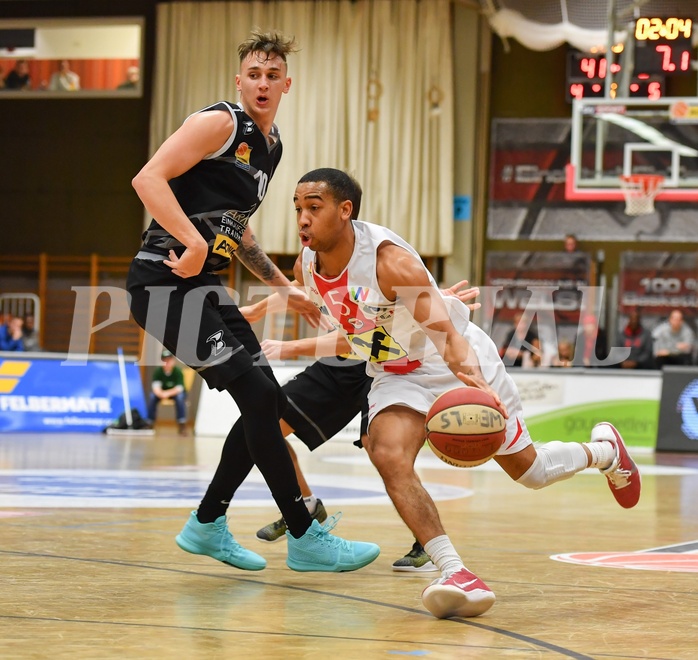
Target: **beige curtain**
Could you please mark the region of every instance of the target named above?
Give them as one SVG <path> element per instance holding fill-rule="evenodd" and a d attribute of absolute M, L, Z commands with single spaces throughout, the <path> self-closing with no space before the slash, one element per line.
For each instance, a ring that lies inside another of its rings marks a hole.
<path fill-rule="evenodd" d="M 320 167 L 334 167 L 350 171 L 363 186 L 364 196 L 360 218 L 388 226 L 410 242 L 423 256 L 450 255 L 453 245 L 453 74 L 450 0 L 299 0 L 260 2 L 167 3 L 158 5 L 157 52 L 151 138 L 152 152 L 195 110 L 219 100 L 238 101 L 233 82 L 238 66 L 236 48 L 252 27 L 273 28 L 295 36 L 301 50 L 289 57 L 289 73 L 293 81 L 289 95 L 283 98 L 277 118 L 284 146 L 284 156 L 266 198 L 251 222 L 260 244 L 269 253 L 295 254 L 299 250 L 291 198 L 297 181 L 305 172 Z"/>

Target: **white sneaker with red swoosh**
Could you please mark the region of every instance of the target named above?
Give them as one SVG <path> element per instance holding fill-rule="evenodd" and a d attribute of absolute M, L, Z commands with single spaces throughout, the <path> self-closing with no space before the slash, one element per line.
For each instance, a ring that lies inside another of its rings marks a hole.
<path fill-rule="evenodd" d="M 636 464 L 630 456 L 620 434 L 614 426 L 607 422 L 601 422 L 593 427 L 591 434 L 591 442 L 610 441 L 616 448 L 616 458 L 609 467 L 600 471 L 607 478 L 609 487 L 618 503 L 625 508 L 632 508 L 639 502 L 641 491 L 641 477 Z"/>
<path fill-rule="evenodd" d="M 495 603 L 495 595 L 485 583 L 466 568 L 462 568 L 449 576 L 440 578 L 432 582 L 422 593 L 422 601 L 427 610 L 437 618 L 464 617 L 473 617 L 483 614 Z"/>

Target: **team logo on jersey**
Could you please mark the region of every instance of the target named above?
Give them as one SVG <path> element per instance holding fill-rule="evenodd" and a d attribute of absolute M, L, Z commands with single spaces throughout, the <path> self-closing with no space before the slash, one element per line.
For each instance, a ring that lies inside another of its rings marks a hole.
<path fill-rule="evenodd" d="M 211 355 L 215 357 L 221 354 L 226 347 L 226 345 L 222 338 L 224 333 L 220 330 L 214 333 L 207 339 L 207 343 L 211 343 Z"/>
<path fill-rule="evenodd" d="M 240 246 L 244 232 L 248 225 L 250 217 L 254 209 L 246 212 L 234 210 L 227 210 L 221 217 L 218 232 L 214 240 L 212 252 L 220 256 L 231 259 L 235 250 Z"/>
<path fill-rule="evenodd" d="M 250 169 L 250 160 L 252 148 L 245 142 L 241 142 L 237 148 L 235 152 L 235 165 L 243 169 L 248 170 Z"/>
<path fill-rule="evenodd" d="M 401 345 L 387 332 L 383 326 L 379 326 L 371 329 L 363 333 L 355 334 L 348 334 L 347 338 L 352 345 L 353 350 L 365 360 L 375 363 L 381 363 L 400 359 L 406 357 L 407 353 Z"/>
<path fill-rule="evenodd" d="M 231 259 L 239 244 L 234 242 L 232 238 L 224 234 L 218 234 L 215 238 L 212 253 L 223 257 L 227 259 Z"/>
<path fill-rule="evenodd" d="M 370 294 L 370 289 L 360 286 L 355 288 L 353 287 L 349 287 L 350 298 L 355 301 L 360 302 L 364 302 Z"/>
<path fill-rule="evenodd" d="M 366 319 L 371 319 L 375 324 L 385 323 L 394 317 L 395 312 L 394 307 L 376 306 L 359 303 L 359 309 Z"/>
<path fill-rule="evenodd" d="M 698 541 L 691 541 L 682 543 L 632 552 L 591 552 L 571 553 L 552 555 L 551 559 L 558 561 L 591 566 L 643 570 L 685 572 L 698 573 Z"/>
<path fill-rule="evenodd" d="M 250 121 L 243 121 L 243 134 L 246 135 L 253 133 L 254 129 L 254 122 Z"/>

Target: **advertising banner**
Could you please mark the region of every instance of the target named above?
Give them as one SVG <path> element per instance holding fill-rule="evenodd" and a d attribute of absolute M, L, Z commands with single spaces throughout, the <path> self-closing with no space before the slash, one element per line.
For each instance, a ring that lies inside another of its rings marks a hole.
<path fill-rule="evenodd" d="M 513 326 L 517 316 L 526 309 L 538 325 L 538 334 L 546 344 L 552 342 L 557 348 L 557 337 L 547 336 L 544 326 L 545 317 L 538 312 L 546 312 L 554 335 L 558 332 L 574 337 L 579 324 L 580 314 L 584 305 L 590 312 L 600 303 L 594 291 L 589 288 L 592 277 L 592 266 L 589 254 L 581 252 L 490 251 L 486 258 L 485 286 L 481 291 L 482 316 L 484 320 L 481 325 L 500 348 L 507 333 Z"/>
<path fill-rule="evenodd" d="M 54 354 L 45 357 L 38 354 L 1 353 L 0 358 L 0 432 L 100 432 L 125 411 L 118 361 L 105 356 L 92 356 L 84 363 L 75 364 L 65 361 L 65 357 Z M 145 403 L 142 383 L 138 367 L 132 360 L 126 362 L 125 369 L 131 408 L 136 408 L 145 417 Z"/>
<path fill-rule="evenodd" d="M 662 371 L 646 371 L 630 373 L 624 370 L 574 369 L 554 369 L 526 370 L 512 369 L 510 373 L 520 393 L 527 426 L 534 441 L 547 442 L 554 440 L 588 442 L 592 427 L 598 422 L 608 421 L 617 426 L 629 446 L 653 448 L 657 437 L 660 393 L 662 386 Z M 229 394 L 203 387 L 201 391 L 196 421 L 196 435 L 225 437 L 240 413 Z M 311 363 L 295 362 L 273 365 L 276 378 L 282 384 L 301 371 Z M 330 441 L 354 442 L 360 436 L 360 415 Z"/>
<path fill-rule="evenodd" d="M 698 368 L 692 367 L 668 367 L 663 368 L 663 381 L 656 446 L 657 451 L 682 452 L 698 452 Z"/>
<path fill-rule="evenodd" d="M 668 316 L 672 309 L 681 309 L 687 319 L 692 319 L 698 306 L 698 252 L 636 252 L 628 251 L 622 253 L 619 283 L 619 309 L 623 322 L 630 311 L 638 306 L 642 311 L 642 318 L 651 329 Z"/>
<path fill-rule="evenodd" d="M 653 448 L 657 437 L 660 395 L 662 387 L 662 372 L 594 369 L 552 369 L 542 370 L 510 371 L 521 396 L 526 423 L 533 440 L 539 442 L 548 442 L 553 440 L 587 442 L 593 425 L 605 420 L 616 426 L 629 446 Z"/>

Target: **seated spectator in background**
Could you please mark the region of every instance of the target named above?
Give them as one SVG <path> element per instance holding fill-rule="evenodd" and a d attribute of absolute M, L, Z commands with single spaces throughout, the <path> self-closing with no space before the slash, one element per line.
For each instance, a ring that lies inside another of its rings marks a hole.
<path fill-rule="evenodd" d="M 0 351 L 25 351 L 22 335 L 23 320 L 19 317 L 11 317 L 7 323 L 0 326 Z"/>
<path fill-rule="evenodd" d="M 52 75 L 48 87 L 49 91 L 75 91 L 80 90 L 80 78 L 78 74 L 70 70 L 70 64 L 68 60 L 62 60 L 59 65 L 59 70 Z"/>
<path fill-rule="evenodd" d="M 550 366 L 549 361 L 544 353 L 540 339 L 536 336 L 530 340 L 531 350 L 524 351 L 522 358 L 522 367 L 527 368 L 539 368 L 545 366 Z"/>
<path fill-rule="evenodd" d="M 584 314 L 582 317 L 582 328 L 578 333 L 576 338 L 574 356 L 574 366 L 593 367 L 606 366 L 601 364 L 608 355 L 606 334 L 604 330 L 599 327 L 599 322 L 596 316 L 592 314 Z"/>
<path fill-rule="evenodd" d="M 29 314 L 24 317 L 22 333 L 23 333 L 23 338 L 24 350 L 29 352 L 41 350 L 39 345 L 38 336 L 35 326 L 35 319 L 33 315 Z"/>
<path fill-rule="evenodd" d="M 578 246 L 577 237 L 573 234 L 567 234 L 564 239 L 564 251 L 568 253 L 574 253 L 579 251 Z"/>
<path fill-rule="evenodd" d="M 537 332 L 532 328 L 530 318 L 522 312 L 517 312 L 514 318 L 514 325 L 503 342 L 500 354 L 506 367 L 513 366 L 522 367 L 525 353 L 531 354 L 535 349 L 532 342 L 538 339 Z"/>
<path fill-rule="evenodd" d="M 619 332 L 616 344 L 617 346 L 631 349 L 627 359 L 620 363 L 617 367 L 625 369 L 650 369 L 654 367 L 653 348 L 653 339 L 650 331 L 642 325 L 641 316 L 639 309 L 633 309 L 629 314 L 627 323 L 624 329 Z"/>
<path fill-rule="evenodd" d="M 654 353 L 656 365 L 660 368 L 666 365 L 688 365 L 692 364 L 692 358 L 695 345 L 695 333 L 685 321 L 683 313 L 680 309 L 673 309 L 667 320 L 657 326 L 652 333 L 654 344 Z"/>
<path fill-rule="evenodd" d="M 27 90 L 31 88 L 31 81 L 28 64 L 26 60 L 17 60 L 14 69 L 5 77 L 4 82 L 5 89 L 10 90 Z"/>
<path fill-rule="evenodd" d="M 127 76 L 125 81 L 119 85 L 118 84 L 117 90 L 133 90 L 138 88 L 140 78 L 140 74 L 139 67 L 135 66 L 132 66 L 127 69 Z"/>
<path fill-rule="evenodd" d="M 569 368 L 574 366 L 574 345 L 569 341 L 564 339 L 559 341 L 557 355 L 553 357 L 550 366 L 552 367 Z"/>
<path fill-rule="evenodd" d="M 183 371 L 176 365 L 176 358 L 169 350 L 163 350 L 161 357 L 163 364 L 154 371 L 152 382 L 152 389 L 147 412 L 148 417 L 147 421 L 151 428 L 156 419 L 157 407 L 162 400 L 173 399 L 175 406 L 180 435 L 186 434 L 186 393 L 184 385 Z"/>

